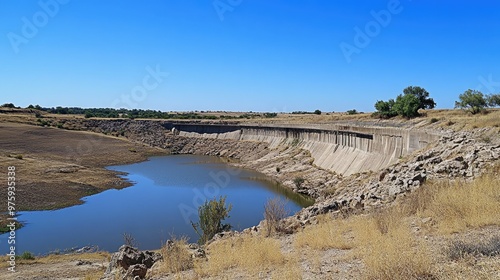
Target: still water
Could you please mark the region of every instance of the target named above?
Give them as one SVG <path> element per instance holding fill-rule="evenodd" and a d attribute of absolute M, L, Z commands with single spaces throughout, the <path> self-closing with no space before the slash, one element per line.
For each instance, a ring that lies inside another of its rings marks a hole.
<path fill-rule="evenodd" d="M 17 231 L 16 238 L 17 254 L 28 251 L 38 254 L 43 254 L 56 250 L 87 246 L 98 246 L 101 250 L 116 251 L 123 242 L 123 233 L 131 234 L 142 250 L 159 248 L 171 235 L 188 237 L 191 243 L 197 241 L 198 237 L 190 224 L 197 221 L 197 208 L 208 199 L 227 195 L 226 203 L 234 205 L 227 221 L 234 229 L 239 230 L 258 224 L 263 218 L 264 205 L 269 198 L 278 197 L 287 200 L 286 207 L 290 214 L 312 204 L 311 200 L 287 190 L 265 179 L 262 174 L 249 170 L 231 167 L 221 159 L 216 157 L 185 155 L 172 156 L 152 157 L 148 161 L 128 165 L 107 167 L 112 170 L 124 172 L 124 177 L 132 182 L 133 186 L 120 190 L 110 190 L 84 198 L 84 204 L 53 211 L 33 211 L 19 212 L 19 220 L 24 222 L 25 226 Z M 0 236 L 1 253 L 7 253 L 7 233 Z"/>

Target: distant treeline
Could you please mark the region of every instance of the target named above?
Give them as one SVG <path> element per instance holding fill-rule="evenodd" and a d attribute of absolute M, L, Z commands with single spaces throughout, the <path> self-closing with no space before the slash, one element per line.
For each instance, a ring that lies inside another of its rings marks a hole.
<path fill-rule="evenodd" d="M 267 118 L 272 118 L 277 116 L 277 113 L 256 113 L 252 112 L 239 115 L 217 115 L 201 114 L 197 112 L 190 112 L 174 113 L 164 112 L 157 110 L 130 109 L 98 108 L 63 107 L 60 106 L 49 108 L 42 107 L 38 105 L 29 105 L 26 109 L 35 109 L 49 113 L 65 115 L 83 115 L 87 118 L 97 117 L 98 118 L 128 118 L 133 119 L 137 118 L 152 119 L 241 119 L 245 118 L 247 119 L 264 117 Z M 11 103 L 4 104 L 4 107 L 17 108 Z"/>

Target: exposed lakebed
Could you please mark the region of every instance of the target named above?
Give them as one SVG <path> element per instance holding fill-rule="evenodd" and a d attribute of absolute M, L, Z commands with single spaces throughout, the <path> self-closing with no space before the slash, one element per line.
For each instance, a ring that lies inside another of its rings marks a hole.
<path fill-rule="evenodd" d="M 191 225 L 191 221 L 197 222 L 197 208 L 208 199 L 221 196 L 227 196 L 226 202 L 234 205 L 228 221 L 237 231 L 258 224 L 263 218 L 264 205 L 268 199 L 277 196 L 287 200 L 286 207 L 291 215 L 304 207 L 313 204 L 312 200 L 297 194 L 270 181 L 262 174 L 249 170 L 233 167 L 217 157 L 182 155 L 172 156 L 152 157 L 147 161 L 134 164 L 108 167 L 112 170 L 124 172 L 124 177 L 134 183 L 132 187 L 119 190 L 110 190 L 84 198 L 84 204 L 53 211 L 32 211 L 20 212 L 19 220 L 24 222 L 25 226 L 16 232 L 16 247 L 18 255 L 27 250 L 36 254 L 43 254 L 56 250 L 63 250 L 91 245 L 107 251 L 116 251 L 123 242 L 123 233 L 132 235 L 141 249 L 156 249 L 172 235 L 189 237 L 191 242 L 195 242 L 198 238 Z M 1 252 L 7 251 L 7 233 L 0 236 Z"/>

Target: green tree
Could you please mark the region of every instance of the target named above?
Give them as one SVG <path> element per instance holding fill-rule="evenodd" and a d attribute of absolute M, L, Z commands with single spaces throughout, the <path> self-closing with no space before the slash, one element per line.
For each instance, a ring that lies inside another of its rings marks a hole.
<path fill-rule="evenodd" d="M 12 103 L 6 103 L 0 106 L 0 107 L 11 108 L 16 108 L 16 106 Z"/>
<path fill-rule="evenodd" d="M 393 107 L 393 111 L 399 115 L 400 115 L 407 118 L 413 118 L 418 116 L 419 115 L 418 111 L 421 107 L 421 103 L 417 96 L 416 96 L 412 94 L 405 94 L 403 95 L 399 95 L 397 98 Z"/>
<path fill-rule="evenodd" d="M 214 199 L 209 201 L 207 200 L 204 204 L 200 206 L 198 210 L 199 218 L 199 223 L 190 222 L 194 229 L 200 237 L 199 242 L 200 244 L 204 244 L 215 236 L 215 234 L 225 231 L 230 230 L 231 226 L 228 224 L 223 224 L 222 221 L 230 217 L 229 214 L 232 208 L 231 203 L 227 206 L 225 205 L 226 197 L 220 197 L 219 200 Z"/>
<path fill-rule="evenodd" d="M 409 86 L 403 90 L 404 95 L 413 95 L 418 98 L 419 102 L 418 110 L 419 109 L 433 109 L 436 105 L 436 104 L 433 99 L 429 97 L 429 92 L 427 92 L 424 88 L 417 86 Z"/>
<path fill-rule="evenodd" d="M 323 113 L 318 109 L 314 111 L 314 114 L 320 115 Z"/>
<path fill-rule="evenodd" d="M 493 107 L 500 106 L 500 94 L 492 94 L 487 97 L 487 102 L 490 107 Z"/>
<path fill-rule="evenodd" d="M 483 110 L 484 108 L 488 106 L 488 103 L 483 93 L 479 91 L 469 89 L 463 93 L 459 95 L 459 101 L 455 101 L 455 108 L 459 108 L 469 110 L 472 114 L 476 114 Z"/>

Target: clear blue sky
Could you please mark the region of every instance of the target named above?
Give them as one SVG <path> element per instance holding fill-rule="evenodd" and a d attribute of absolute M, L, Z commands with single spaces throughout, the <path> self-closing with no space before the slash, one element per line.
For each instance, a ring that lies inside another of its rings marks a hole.
<path fill-rule="evenodd" d="M 440 108 L 451 108 L 458 95 L 469 88 L 480 89 L 485 93 L 500 92 L 500 1 L 452 1 L 420 0 L 383 1 L 325 0 L 206 0 L 154 0 L 149 1 L 45 0 L 38 1 L 4 0 L 0 2 L 0 103 L 10 102 L 23 107 L 34 103 L 42 106 L 115 107 L 133 107 L 166 111 L 175 110 L 287 111 L 302 110 L 343 111 L 355 108 L 361 111 L 373 111 L 375 100 L 393 98 L 409 85 L 419 85 L 428 90 Z M 358 29 L 366 33 L 368 27 L 368 42 L 356 37 Z M 351 55 L 345 55 L 342 46 L 357 48 Z M 160 76 L 155 79 L 148 73 L 158 67 Z M 372 12 L 383 11 L 377 24 Z"/>

